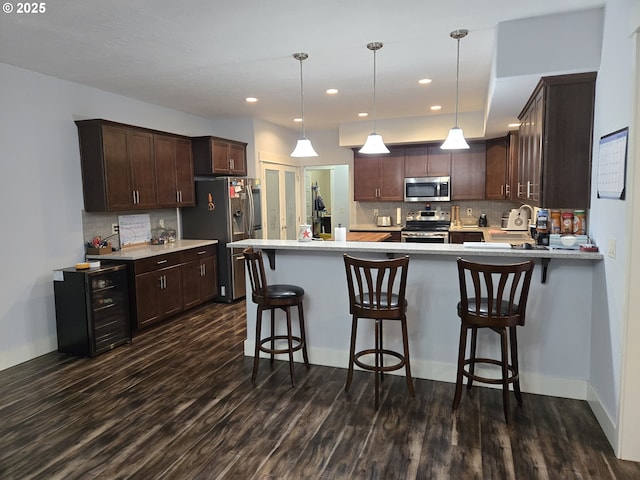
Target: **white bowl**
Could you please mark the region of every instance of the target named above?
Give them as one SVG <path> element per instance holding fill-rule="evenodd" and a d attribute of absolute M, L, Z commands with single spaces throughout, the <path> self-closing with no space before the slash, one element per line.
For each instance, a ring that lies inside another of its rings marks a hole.
<path fill-rule="evenodd" d="M 576 245 L 577 241 L 577 237 L 574 235 L 562 235 L 560 238 L 562 245 L 566 247 L 570 247 Z"/>

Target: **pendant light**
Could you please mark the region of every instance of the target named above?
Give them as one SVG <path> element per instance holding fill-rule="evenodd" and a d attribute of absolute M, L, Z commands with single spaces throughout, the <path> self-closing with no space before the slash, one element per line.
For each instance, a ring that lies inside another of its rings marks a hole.
<path fill-rule="evenodd" d="M 389 149 L 386 146 L 383 141 L 382 136 L 376 133 L 376 56 L 376 51 L 383 47 L 383 43 L 379 42 L 372 42 L 367 44 L 367 48 L 373 52 L 374 56 L 373 94 L 373 113 L 374 127 L 373 132 L 369 134 L 364 145 L 359 151 L 359 153 L 368 154 L 379 154 L 390 153 Z"/>
<path fill-rule="evenodd" d="M 458 101 L 459 79 L 460 40 L 468 35 L 468 30 L 464 29 L 458 29 L 450 33 L 450 37 L 457 40 L 457 58 L 456 81 L 456 93 L 455 116 L 455 125 L 451 128 L 445 141 L 440 148 L 443 149 L 453 150 L 460 149 L 466 149 L 470 148 L 464 137 L 462 129 L 458 125 Z"/>
<path fill-rule="evenodd" d="M 314 157 L 318 156 L 311 143 L 305 136 L 304 117 L 304 92 L 303 85 L 302 62 L 308 58 L 308 54 L 301 52 L 299 53 L 294 53 L 292 57 L 300 62 L 301 108 L 302 138 L 299 139 L 294 150 L 290 155 L 292 157 Z"/>

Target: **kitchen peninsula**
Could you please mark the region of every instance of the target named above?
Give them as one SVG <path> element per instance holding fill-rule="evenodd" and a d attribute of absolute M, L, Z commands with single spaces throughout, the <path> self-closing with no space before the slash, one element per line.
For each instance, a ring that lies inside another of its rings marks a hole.
<path fill-rule="evenodd" d="M 455 311 L 459 296 L 456 258 L 460 256 L 472 260 L 497 263 L 509 263 L 533 259 L 537 262 L 530 290 L 526 325 L 518 331 L 522 388 L 525 392 L 581 399 L 586 399 L 588 384 L 591 345 L 590 326 L 594 318 L 587 298 L 591 298 L 596 270 L 594 266 L 604 258 L 600 253 L 559 250 L 497 248 L 493 245 L 467 247 L 459 244 L 428 244 L 376 242 L 301 242 L 285 240 L 244 240 L 228 244 L 229 249 L 251 247 L 264 251 L 269 260 L 265 265 L 270 283 L 291 283 L 305 288 L 305 320 L 310 363 L 346 368 L 349 348 L 350 320 L 343 253 L 362 258 L 379 259 L 402 255 L 410 255 L 407 289 L 410 355 L 414 377 L 453 382 L 455 377 L 460 322 Z M 247 340 L 245 344 L 245 355 L 253 356 L 255 328 L 255 306 L 247 296 Z M 391 349 L 400 347 L 400 332 L 391 325 L 385 331 L 385 342 Z M 363 325 L 358 334 L 358 341 L 369 342 L 373 334 Z M 482 341 L 482 346 L 491 349 L 493 354 L 498 351 L 497 338 L 488 338 L 489 342 Z M 546 283 L 542 283 L 542 269 L 547 263 L 549 267 Z"/>

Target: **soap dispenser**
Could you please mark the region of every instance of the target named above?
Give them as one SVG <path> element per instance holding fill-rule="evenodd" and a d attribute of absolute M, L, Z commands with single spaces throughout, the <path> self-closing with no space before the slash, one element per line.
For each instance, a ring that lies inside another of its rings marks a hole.
<path fill-rule="evenodd" d="M 487 217 L 485 213 L 481 213 L 480 217 L 479 215 L 478 226 L 481 227 L 487 227 Z"/>

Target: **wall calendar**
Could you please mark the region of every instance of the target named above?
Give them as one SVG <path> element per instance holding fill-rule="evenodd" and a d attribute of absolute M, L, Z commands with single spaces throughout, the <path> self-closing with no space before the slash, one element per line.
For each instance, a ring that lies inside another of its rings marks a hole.
<path fill-rule="evenodd" d="M 600 137 L 599 146 L 597 180 L 597 198 L 611 198 L 624 200 L 625 196 L 626 172 L 628 137 L 628 127 Z"/>

